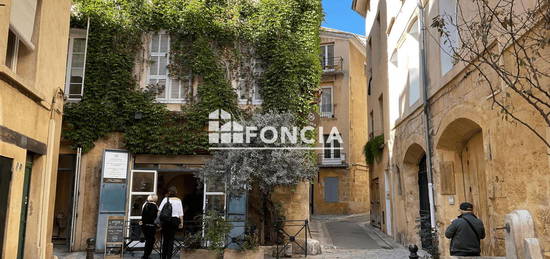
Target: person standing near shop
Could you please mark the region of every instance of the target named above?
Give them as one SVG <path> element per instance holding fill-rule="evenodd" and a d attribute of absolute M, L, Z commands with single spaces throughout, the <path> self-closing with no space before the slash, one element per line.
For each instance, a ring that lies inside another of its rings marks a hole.
<path fill-rule="evenodd" d="M 159 218 L 161 225 L 162 239 L 163 237 L 162 252 L 161 259 L 169 259 L 172 255 L 174 239 L 176 231 L 183 228 L 183 206 L 181 200 L 177 196 L 177 188 L 173 186 L 168 189 L 168 195 L 162 201 L 159 208 Z"/>
<path fill-rule="evenodd" d="M 157 229 L 157 225 L 154 223 L 157 217 L 158 211 L 158 207 L 156 203 L 158 199 L 157 195 L 152 194 L 147 197 L 147 202 L 143 204 L 141 216 L 142 218 L 140 222 L 145 239 L 145 243 L 144 254 L 142 259 L 149 259 L 149 255 L 150 256 L 155 243 L 155 237 Z"/>

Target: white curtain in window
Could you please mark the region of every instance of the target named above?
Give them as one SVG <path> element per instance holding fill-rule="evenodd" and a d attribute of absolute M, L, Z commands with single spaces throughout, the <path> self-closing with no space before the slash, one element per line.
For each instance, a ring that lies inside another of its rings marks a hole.
<path fill-rule="evenodd" d="M 440 6 L 440 14 L 445 20 L 445 30 L 449 32 L 448 36 L 443 36 L 439 39 L 441 40 L 440 44 L 441 48 L 440 51 L 441 67 L 441 71 L 443 75 L 450 71 L 454 65 L 454 60 L 452 56 L 453 52 L 453 48 L 457 48 L 459 37 L 458 32 L 458 28 L 456 27 L 457 21 L 457 0 L 442 0 L 439 2 Z"/>
<path fill-rule="evenodd" d="M 419 51 L 420 53 L 419 44 L 419 38 L 418 21 L 413 24 L 408 33 L 404 45 L 407 52 L 408 58 L 408 87 L 409 106 L 415 104 L 420 98 L 419 66 L 420 64 Z"/>
<path fill-rule="evenodd" d="M 28 47 L 32 49 L 35 48 L 31 41 L 34 28 L 35 16 L 36 12 L 37 0 L 12 0 L 11 3 L 10 22 L 11 28 L 18 36 L 23 43 Z"/>
<path fill-rule="evenodd" d="M 321 110 L 322 116 L 325 115 L 332 113 L 332 89 L 330 88 L 322 88 L 321 103 Z"/>

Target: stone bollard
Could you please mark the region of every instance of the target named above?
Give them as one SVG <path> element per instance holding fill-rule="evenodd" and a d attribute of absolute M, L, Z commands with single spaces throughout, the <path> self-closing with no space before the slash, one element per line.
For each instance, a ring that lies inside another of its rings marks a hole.
<path fill-rule="evenodd" d="M 542 259 L 544 256 L 538 240 L 535 235 L 534 224 L 531 214 L 526 210 L 515 210 L 505 216 L 505 227 L 506 233 L 505 239 L 506 255 L 506 259 Z"/>
<path fill-rule="evenodd" d="M 413 244 L 414 245 L 409 245 L 408 249 L 409 249 L 410 252 L 409 259 L 418 259 L 419 257 L 417 253 L 418 251 L 418 246 Z"/>
<path fill-rule="evenodd" d="M 94 259 L 95 247 L 95 239 L 93 238 L 88 238 L 87 241 L 86 255 L 86 259 Z"/>

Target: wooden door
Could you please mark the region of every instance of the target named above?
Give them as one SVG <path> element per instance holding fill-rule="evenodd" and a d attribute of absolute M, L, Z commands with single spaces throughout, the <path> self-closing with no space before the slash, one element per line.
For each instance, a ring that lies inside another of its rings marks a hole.
<path fill-rule="evenodd" d="M 381 227 L 380 197 L 379 180 L 379 178 L 375 178 L 371 183 L 371 224 L 379 228 Z"/>
<path fill-rule="evenodd" d="M 464 186 L 463 187 L 465 201 L 470 202 L 474 205 L 474 212 L 484 223 L 487 235 L 484 242 L 482 240 L 482 252 L 488 253 L 491 238 L 489 237 L 490 233 L 489 228 L 488 201 L 487 196 L 485 168 L 485 161 L 484 157 L 482 132 L 479 132 L 468 141 L 462 151 L 462 162 Z"/>

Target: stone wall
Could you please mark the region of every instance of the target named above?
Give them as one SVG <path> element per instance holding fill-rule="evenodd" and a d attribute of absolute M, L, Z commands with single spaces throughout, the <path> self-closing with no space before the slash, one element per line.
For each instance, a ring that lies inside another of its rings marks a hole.
<path fill-rule="evenodd" d="M 433 138 L 432 144 L 434 149 L 433 166 L 437 225 L 440 235 L 440 251 L 448 255 L 449 241 L 441 236 L 444 230 L 458 214 L 458 205 L 467 199 L 469 187 L 478 188 L 477 193 L 487 199 L 480 199 L 482 205 L 475 211 L 483 218 L 488 236 L 482 243 L 484 253 L 490 255 L 504 255 L 504 231 L 496 228 L 504 226 L 504 216 L 515 209 L 525 209 L 533 214 L 535 229 L 543 247 L 550 247 L 550 226 L 548 201 L 550 197 L 550 182 L 547 150 L 540 140 L 523 126 L 502 119 L 498 110 L 493 109 L 488 89 L 472 75 L 466 78 L 460 73 L 455 79 L 434 94 L 431 98 L 432 127 L 430 131 Z M 424 128 L 420 108 L 400 121 L 394 131 L 392 165 L 399 167 L 404 193 L 393 198 L 397 206 L 397 222 L 406 222 L 397 229 L 404 243 L 419 242 L 415 235 L 417 231 L 410 226 L 418 216 L 418 210 L 409 208 L 418 205 L 416 175 L 418 169 L 410 155 L 411 147 L 417 146 L 422 148 L 413 151 L 413 159 L 426 150 L 423 135 Z M 461 159 L 466 143 L 476 134 L 482 134 L 481 158 L 477 183 L 468 185 L 464 179 L 467 169 L 462 169 L 464 163 Z M 512 98 L 515 104 L 516 114 L 539 130 L 543 132 L 545 127 L 542 121 L 537 121 L 534 111 L 517 98 Z M 451 181 L 455 186 L 454 194 L 442 194 L 442 187 L 448 179 L 448 170 L 441 168 L 445 162 L 452 164 Z M 394 182 L 393 187 L 398 188 L 399 182 Z"/>

